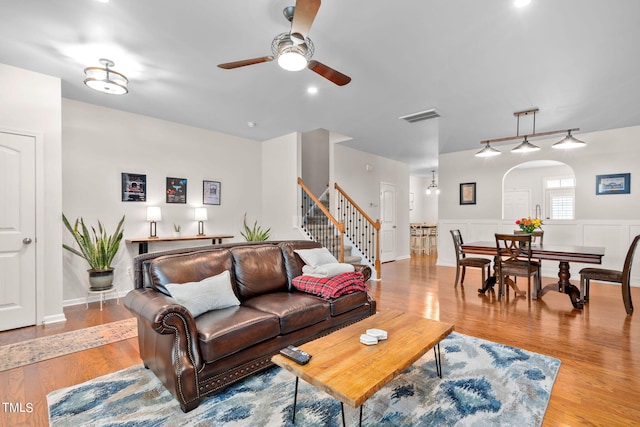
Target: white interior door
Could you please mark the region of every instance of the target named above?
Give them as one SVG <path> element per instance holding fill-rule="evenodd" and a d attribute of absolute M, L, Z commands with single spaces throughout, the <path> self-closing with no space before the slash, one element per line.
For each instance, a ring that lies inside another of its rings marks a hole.
<path fill-rule="evenodd" d="M 380 183 L 380 215 L 381 219 L 380 242 L 380 262 L 394 261 L 396 258 L 397 227 L 396 220 L 396 205 L 395 201 L 396 195 L 396 189 L 394 184 Z"/>
<path fill-rule="evenodd" d="M 0 330 L 6 330 L 36 324 L 36 293 L 35 218 L 35 138 L 31 136 L 0 132 Z"/>

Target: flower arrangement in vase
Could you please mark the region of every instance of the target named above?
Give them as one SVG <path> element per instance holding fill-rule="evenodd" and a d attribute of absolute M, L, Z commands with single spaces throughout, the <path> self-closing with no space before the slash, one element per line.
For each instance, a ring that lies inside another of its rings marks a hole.
<path fill-rule="evenodd" d="M 541 219 L 536 218 L 532 219 L 530 216 L 526 218 L 522 218 L 515 221 L 515 224 L 518 225 L 523 232 L 529 234 L 533 233 L 534 230 L 541 227 L 542 223 Z"/>

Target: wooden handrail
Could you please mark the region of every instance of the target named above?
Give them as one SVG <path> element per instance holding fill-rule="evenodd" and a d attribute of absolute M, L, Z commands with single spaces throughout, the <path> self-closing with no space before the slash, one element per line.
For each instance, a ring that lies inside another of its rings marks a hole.
<path fill-rule="evenodd" d="M 357 211 L 379 232 L 381 225 L 379 220 L 373 221 L 356 202 L 351 199 L 341 187 L 335 182 L 334 188 L 341 193 L 343 197 L 348 200 L 350 204 L 354 206 Z"/>
<path fill-rule="evenodd" d="M 298 177 L 297 182 L 304 190 L 314 202 L 330 220 L 338 230 L 342 233 L 344 233 L 344 224 L 337 221 L 326 208 L 315 196 L 311 191 L 304 183 L 300 177 Z"/>

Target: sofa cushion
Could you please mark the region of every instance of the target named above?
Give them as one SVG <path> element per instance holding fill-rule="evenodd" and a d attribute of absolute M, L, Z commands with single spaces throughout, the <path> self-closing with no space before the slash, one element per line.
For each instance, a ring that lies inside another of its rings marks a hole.
<path fill-rule="evenodd" d="M 191 282 L 178 284 L 174 283 L 166 284 L 165 288 L 170 292 L 171 296 L 188 309 L 194 317 L 211 310 L 219 309 L 241 305 L 233 291 L 230 279 L 230 272 L 226 269 L 224 272 L 214 276 L 206 278 L 198 282 Z"/>
<path fill-rule="evenodd" d="M 275 337 L 280 334 L 279 320 L 276 315 L 242 306 L 236 306 L 228 308 L 211 311 L 204 314 L 196 319 L 198 339 L 202 357 L 207 364 L 227 356 L 250 347 L 258 343 Z"/>
<path fill-rule="evenodd" d="M 235 248 L 231 250 L 234 261 L 234 270 L 238 294 L 242 302 L 243 301 L 259 295 L 287 290 L 287 280 L 282 253 L 279 247 L 272 245 L 265 245 L 261 246 L 256 246 Z"/>
<path fill-rule="evenodd" d="M 336 276 L 320 278 L 305 275 L 297 277 L 293 280 L 293 286 L 300 291 L 319 296 L 326 299 L 330 299 L 360 291 L 366 291 L 366 286 L 363 279 L 363 275 L 357 271 L 350 273 L 343 273 Z"/>
<path fill-rule="evenodd" d="M 164 285 L 171 283 L 178 283 L 197 282 L 208 277 L 214 276 L 228 270 L 232 275 L 231 280 L 233 284 L 233 259 L 229 250 L 223 249 L 217 250 L 163 256 L 153 259 L 149 264 L 149 277 L 151 287 L 169 296 L 170 294 Z"/>
<path fill-rule="evenodd" d="M 281 334 L 286 334 L 323 321 L 330 318 L 330 310 L 328 302 L 317 297 L 297 292 L 292 293 L 286 292 L 278 292 L 255 297 L 243 302 L 243 306 L 254 308 L 275 315 L 279 318 Z"/>
<path fill-rule="evenodd" d="M 293 251 L 298 254 L 305 264 L 309 266 L 314 267 L 325 264 L 338 263 L 338 261 L 331 253 L 326 247 L 320 247 L 322 248 L 306 249 L 300 249 Z"/>

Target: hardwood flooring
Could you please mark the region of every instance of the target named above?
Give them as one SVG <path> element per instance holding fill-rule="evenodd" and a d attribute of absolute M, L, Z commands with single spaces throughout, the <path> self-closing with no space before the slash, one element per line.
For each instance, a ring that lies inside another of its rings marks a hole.
<path fill-rule="evenodd" d="M 640 425 L 640 313 L 626 317 L 619 286 L 592 282 L 590 293 L 591 300 L 583 311 L 573 310 L 568 296 L 552 292 L 529 305 L 526 298 L 510 296 L 498 302 L 494 295 L 481 296 L 476 291 L 481 280 L 479 270 L 469 268 L 464 285 L 454 289 L 455 268 L 435 266 L 435 254 L 414 256 L 410 259 L 382 264 L 382 282 L 370 282 L 371 293 L 378 302 L 378 310 L 400 310 L 455 324 L 455 331 L 559 358 L 562 362 L 543 424 L 547 426 L 625 426 Z M 48 422 L 46 395 L 53 390 L 69 386 L 140 363 L 136 338 L 108 345 L 0 373 L 0 426 L 46 426 Z M 123 319 L 131 316 L 125 307 L 110 300 L 101 313 L 97 302 L 86 309 L 83 304 L 65 309 L 67 323 L 26 328 L 0 333 L 0 345 Z M 640 305 L 640 288 L 633 287 L 631 292 L 636 305 Z M 554 278 L 543 278 L 543 284 L 552 282 Z"/>

